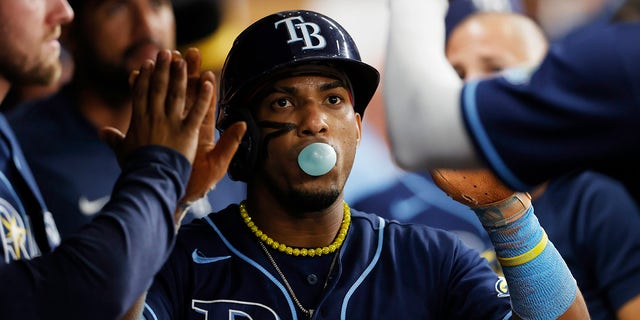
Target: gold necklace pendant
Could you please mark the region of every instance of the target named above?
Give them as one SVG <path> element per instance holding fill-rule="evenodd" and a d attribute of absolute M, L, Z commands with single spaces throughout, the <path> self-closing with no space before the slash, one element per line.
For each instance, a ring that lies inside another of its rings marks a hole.
<path fill-rule="evenodd" d="M 289 255 L 298 256 L 319 256 L 332 253 L 340 248 L 346 237 L 351 221 L 350 208 L 346 202 L 344 202 L 344 214 L 341 226 L 335 239 L 330 245 L 324 247 L 312 248 L 293 248 L 272 239 L 258 228 L 252 220 L 246 209 L 246 201 L 242 201 L 239 206 L 240 215 L 245 223 L 259 240 L 274 249 Z"/>

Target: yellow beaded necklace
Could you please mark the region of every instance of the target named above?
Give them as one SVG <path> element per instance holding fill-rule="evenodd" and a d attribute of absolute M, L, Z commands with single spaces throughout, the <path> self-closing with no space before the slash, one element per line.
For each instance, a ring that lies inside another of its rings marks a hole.
<path fill-rule="evenodd" d="M 334 241 L 328 246 L 309 249 L 305 248 L 293 248 L 274 240 L 261 231 L 253 222 L 246 209 L 246 205 L 245 201 L 242 201 L 239 207 L 240 213 L 243 220 L 253 233 L 265 244 L 279 251 L 290 255 L 299 256 L 310 256 L 310 257 L 333 253 L 340 248 L 347 234 L 350 224 L 350 209 L 347 203 L 344 201 L 344 215 L 340 229 Z"/>

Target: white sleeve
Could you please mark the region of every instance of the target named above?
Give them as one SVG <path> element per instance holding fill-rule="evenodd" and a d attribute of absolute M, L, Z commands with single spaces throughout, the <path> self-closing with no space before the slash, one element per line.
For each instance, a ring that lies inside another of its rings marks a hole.
<path fill-rule="evenodd" d="M 395 161 L 406 170 L 419 171 L 437 168 L 465 168 L 478 167 L 481 163 L 467 134 L 461 114 L 460 97 L 463 83 L 445 57 L 445 25 L 444 20 L 448 7 L 448 0 L 389 0 L 390 6 L 389 36 L 388 40 L 383 84 L 388 132 Z"/>

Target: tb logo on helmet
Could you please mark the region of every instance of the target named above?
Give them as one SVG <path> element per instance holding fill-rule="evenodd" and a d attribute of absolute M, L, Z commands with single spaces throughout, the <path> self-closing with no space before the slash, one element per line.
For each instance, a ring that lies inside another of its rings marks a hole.
<path fill-rule="evenodd" d="M 315 23 L 305 22 L 301 16 L 294 17 L 291 17 L 275 22 L 274 26 L 276 30 L 277 28 L 284 23 L 291 38 L 286 43 L 293 43 L 299 41 L 304 41 L 305 46 L 301 49 L 323 49 L 326 45 L 326 41 L 324 37 L 318 33 L 321 31 L 320 26 Z M 298 34 L 298 29 L 302 34 L 300 37 Z M 314 38 L 317 42 L 314 46 Z M 298 21 L 301 23 L 294 23 L 294 21 Z"/>

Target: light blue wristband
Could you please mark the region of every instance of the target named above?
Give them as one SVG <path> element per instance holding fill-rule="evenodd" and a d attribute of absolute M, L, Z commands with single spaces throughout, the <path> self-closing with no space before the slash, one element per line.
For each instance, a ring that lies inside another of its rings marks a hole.
<path fill-rule="evenodd" d="M 514 266 L 502 266 L 503 272 L 507 280 L 511 297 L 513 311 L 522 318 L 539 320 L 556 319 L 565 312 L 574 302 L 577 292 L 577 284 L 565 262 L 551 241 L 548 241 L 541 252 L 525 262 Z M 520 219 L 503 227 L 487 229 L 498 257 L 507 259 L 524 255 L 541 247 L 540 244 L 547 238 L 534 213 L 532 205 Z"/>

